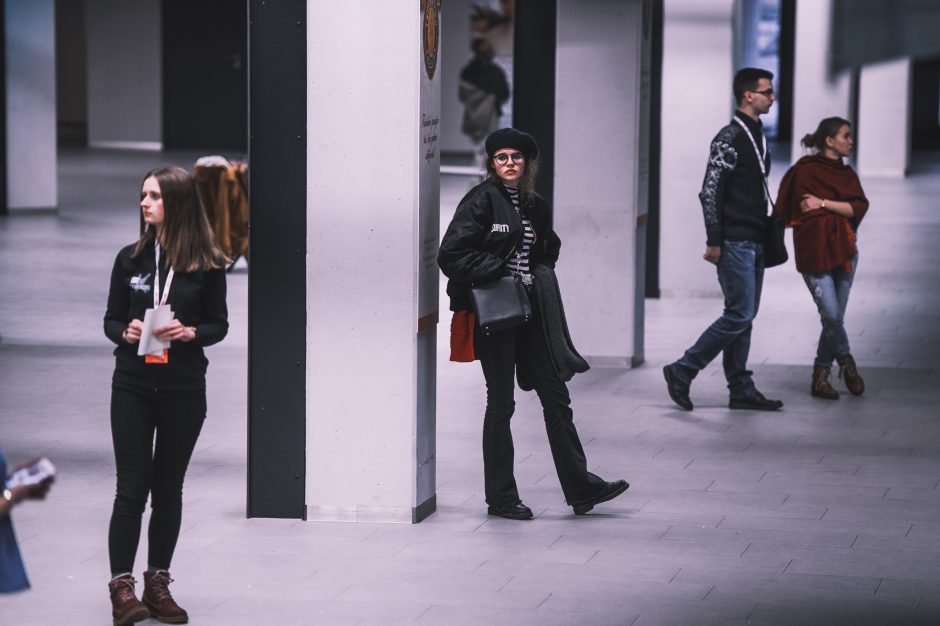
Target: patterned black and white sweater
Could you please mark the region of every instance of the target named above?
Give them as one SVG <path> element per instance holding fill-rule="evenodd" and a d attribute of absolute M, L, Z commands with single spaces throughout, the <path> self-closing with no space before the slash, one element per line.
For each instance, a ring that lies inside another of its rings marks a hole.
<path fill-rule="evenodd" d="M 712 142 L 702 189 L 699 195 L 703 210 L 708 246 L 719 246 L 725 239 L 763 241 L 765 229 L 765 217 L 768 205 L 759 160 L 750 138 L 740 124 L 733 120 L 721 129 Z M 764 171 L 769 173 L 770 163 L 769 149 L 765 151 L 761 122 L 737 110 L 735 117 L 741 119 L 751 132 L 758 150 L 763 152 Z"/>

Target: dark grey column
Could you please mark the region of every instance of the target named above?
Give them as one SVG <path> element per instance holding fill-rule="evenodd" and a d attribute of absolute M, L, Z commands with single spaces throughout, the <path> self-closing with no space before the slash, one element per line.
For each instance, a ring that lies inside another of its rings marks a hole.
<path fill-rule="evenodd" d="M 245 150 L 247 119 L 246 51 L 247 8 L 244 3 L 230 0 L 162 0 L 162 59 L 163 91 L 162 124 L 164 149 Z"/>
<path fill-rule="evenodd" d="M 663 45 L 663 24 L 664 14 L 663 0 L 653 0 L 650 7 L 651 15 L 650 76 L 649 133 L 649 157 L 648 201 L 645 261 L 646 270 L 645 281 L 645 298 L 659 298 L 661 294 L 659 276 L 660 262 L 660 180 L 661 158 L 661 120 Z"/>
<path fill-rule="evenodd" d="M 303 518 L 305 509 L 306 309 L 306 2 L 302 0 L 270 2 L 251 0 L 249 4 L 249 142 L 251 221 L 249 294 L 248 487 L 247 516 L 252 517 Z"/>
<path fill-rule="evenodd" d="M 540 148 L 539 173 L 536 185 L 536 191 L 551 204 L 553 200 L 554 190 L 555 96 L 556 33 L 557 7 L 555 1 L 535 0 L 516 0 L 513 68 L 513 126 L 530 133 L 537 139 Z"/>

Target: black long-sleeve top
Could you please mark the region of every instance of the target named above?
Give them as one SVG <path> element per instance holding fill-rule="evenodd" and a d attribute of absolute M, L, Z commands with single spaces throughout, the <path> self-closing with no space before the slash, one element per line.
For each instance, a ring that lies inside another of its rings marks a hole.
<path fill-rule="evenodd" d="M 761 165 L 752 143 L 744 129 L 733 120 L 716 135 L 711 144 L 709 158 L 702 189 L 699 195 L 702 206 L 708 246 L 718 246 L 726 239 L 746 240 L 762 242 L 764 238 L 768 200 L 766 196 Z M 749 129 L 760 152 L 764 150 L 762 123 L 737 110 L 735 117 L 741 120 Z M 761 156 L 764 162 L 764 172 L 770 173 L 770 155 L 768 150 Z"/>
<path fill-rule="evenodd" d="M 115 385 L 139 387 L 161 390 L 205 389 L 205 374 L 208 363 L 203 348 L 221 341 L 228 332 L 226 296 L 226 282 L 224 269 L 189 272 L 175 272 L 167 302 L 182 325 L 196 327 L 196 338 L 189 342 L 171 341 L 168 364 L 147 364 L 144 357 L 137 355 L 138 343 L 129 344 L 121 337 L 132 319 L 143 320 L 146 310 L 153 307 L 153 286 L 155 271 L 154 247 L 148 246 L 136 259 L 131 256 L 135 243 L 118 252 L 112 272 L 106 312 L 104 318 L 104 331 L 106 336 L 117 345 L 114 351 L 116 363 L 113 379 Z M 169 270 L 162 256 L 160 273 L 161 293 Z"/>

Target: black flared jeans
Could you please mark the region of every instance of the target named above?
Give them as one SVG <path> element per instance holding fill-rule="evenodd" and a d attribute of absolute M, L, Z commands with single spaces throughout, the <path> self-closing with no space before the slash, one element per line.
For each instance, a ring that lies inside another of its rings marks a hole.
<path fill-rule="evenodd" d="M 585 454 L 574 423 L 568 387 L 555 372 L 542 330 L 535 297 L 531 297 L 533 304 L 533 317 L 522 326 L 486 336 L 477 325 L 474 336 L 474 350 L 480 361 L 486 382 L 487 398 L 483 431 L 483 450 L 486 503 L 496 507 L 509 506 L 520 501 L 514 474 L 514 448 L 510 425 L 514 410 L 515 371 L 518 366 L 533 386 L 542 404 L 546 430 L 556 471 L 566 500 L 570 503 L 595 496 L 604 486 L 604 481 L 587 470 Z"/>

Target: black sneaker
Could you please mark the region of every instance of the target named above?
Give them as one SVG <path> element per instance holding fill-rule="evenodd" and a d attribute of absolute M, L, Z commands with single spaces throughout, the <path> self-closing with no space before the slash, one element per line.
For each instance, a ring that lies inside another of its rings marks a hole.
<path fill-rule="evenodd" d="M 667 390 L 671 399 L 681 408 L 688 411 L 693 410 L 693 404 L 689 396 L 689 392 L 690 386 L 679 380 L 672 371 L 672 365 L 667 365 L 663 367 L 664 378 L 667 384 Z"/>
<path fill-rule="evenodd" d="M 756 410 L 770 411 L 777 410 L 783 407 L 783 402 L 779 400 L 773 400 L 766 398 L 760 391 L 754 390 L 748 394 L 737 396 L 732 396 L 729 401 L 729 408 L 733 409 Z"/>

